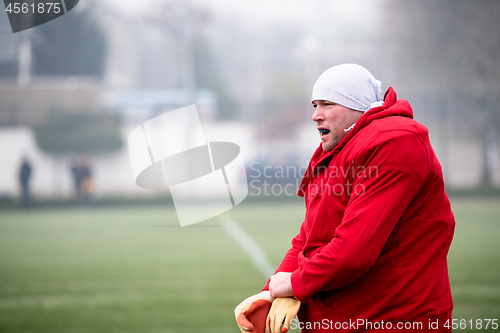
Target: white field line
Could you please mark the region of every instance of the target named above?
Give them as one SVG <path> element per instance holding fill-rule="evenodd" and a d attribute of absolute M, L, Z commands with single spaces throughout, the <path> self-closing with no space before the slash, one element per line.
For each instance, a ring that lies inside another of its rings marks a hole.
<path fill-rule="evenodd" d="M 263 276 L 267 279 L 274 275 L 275 269 L 273 265 L 269 261 L 264 251 L 254 239 L 231 218 L 225 219 L 224 228 L 223 228 L 228 235 L 245 251 L 256 268 L 260 271 Z"/>

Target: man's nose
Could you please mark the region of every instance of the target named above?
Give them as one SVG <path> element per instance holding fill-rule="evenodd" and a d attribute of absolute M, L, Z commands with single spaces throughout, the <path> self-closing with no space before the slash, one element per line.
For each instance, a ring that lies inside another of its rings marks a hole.
<path fill-rule="evenodd" d="M 323 115 L 321 111 L 321 107 L 319 106 L 317 106 L 315 110 L 315 111 L 312 116 L 312 120 L 316 122 L 319 121 L 324 120 L 324 119 Z"/>

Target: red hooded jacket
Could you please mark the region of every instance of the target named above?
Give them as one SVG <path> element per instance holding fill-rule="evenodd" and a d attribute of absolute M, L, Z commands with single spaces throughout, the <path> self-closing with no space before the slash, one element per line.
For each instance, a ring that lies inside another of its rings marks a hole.
<path fill-rule="evenodd" d="M 305 197 L 306 215 L 299 234 L 292 240 L 292 246 L 276 272 L 292 272 L 291 281 L 295 297 L 303 303 L 299 313 L 300 327 L 305 332 L 362 331 L 367 329 L 386 328 L 389 322 L 393 330 L 399 327 L 404 331 L 414 322 L 420 322 L 424 331 L 439 320 L 439 328 L 430 330 L 436 332 L 451 331 L 444 327 L 453 307 L 447 268 L 447 255 L 454 231 L 455 220 L 445 191 L 441 167 L 431 146 L 426 127 L 413 120 L 413 111 L 406 100 L 398 100 L 393 88 L 388 88 L 383 106 L 372 108 L 359 119 L 354 127 L 331 152 L 325 152 L 320 146 L 314 153 L 300 187 L 298 195 Z M 396 326 L 398 322 L 407 322 L 406 326 Z M 420 327 L 416 323 L 411 332 Z"/>

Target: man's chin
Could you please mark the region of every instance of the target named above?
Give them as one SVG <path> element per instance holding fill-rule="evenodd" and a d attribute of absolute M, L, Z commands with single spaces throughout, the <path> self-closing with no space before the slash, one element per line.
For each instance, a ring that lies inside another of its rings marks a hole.
<path fill-rule="evenodd" d="M 327 152 L 334 150 L 335 146 L 336 148 L 337 146 L 345 135 L 344 133 L 344 135 L 340 137 L 336 136 L 331 137 L 330 140 L 324 141 L 322 141 L 322 149 Z"/>
<path fill-rule="evenodd" d="M 337 145 L 331 142 L 323 142 L 322 145 L 322 149 L 327 152 L 332 151 L 335 147 Z"/>

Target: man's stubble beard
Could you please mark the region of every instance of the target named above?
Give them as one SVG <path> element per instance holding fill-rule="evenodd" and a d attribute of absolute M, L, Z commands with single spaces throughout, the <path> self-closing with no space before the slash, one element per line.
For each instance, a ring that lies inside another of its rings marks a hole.
<path fill-rule="evenodd" d="M 322 145 L 323 150 L 329 152 L 327 151 L 331 151 L 337 147 L 340 142 L 347 133 L 345 133 L 339 138 L 334 138 L 333 140 Z M 332 135 L 333 137 L 333 132 Z"/>

